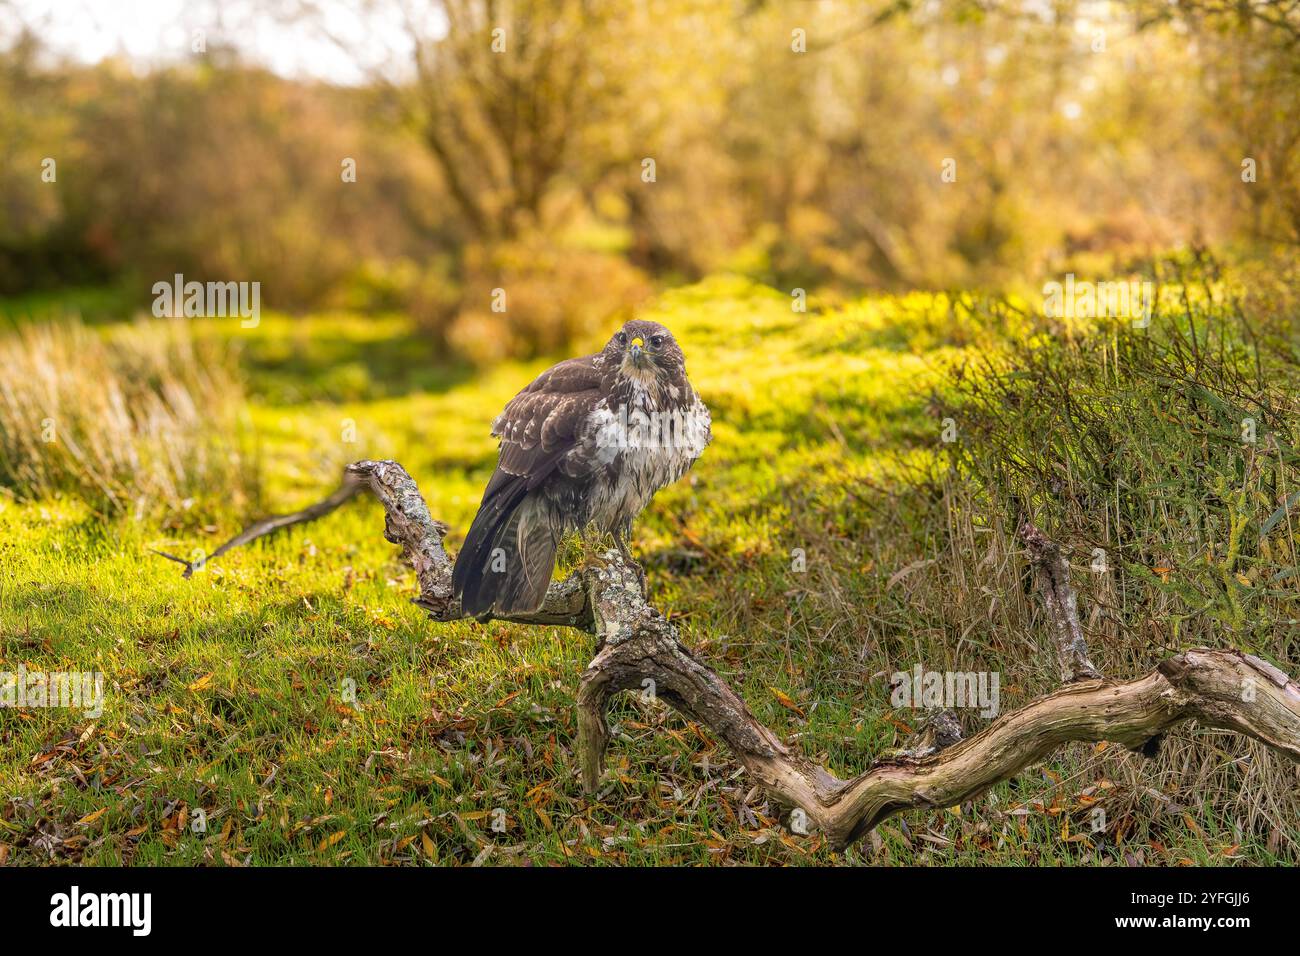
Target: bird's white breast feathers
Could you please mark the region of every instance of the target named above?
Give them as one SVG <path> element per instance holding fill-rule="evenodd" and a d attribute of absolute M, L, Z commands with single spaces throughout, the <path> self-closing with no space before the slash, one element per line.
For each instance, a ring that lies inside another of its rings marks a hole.
<path fill-rule="evenodd" d="M 593 411 L 588 424 L 588 439 L 604 475 L 596 481 L 590 519 L 599 526 L 611 529 L 621 521 L 630 521 L 659 489 L 679 479 L 702 453 L 710 440 L 711 417 L 707 408 L 698 398 L 684 409 L 655 410 L 634 400 L 632 404 L 613 408 L 603 403 Z"/>

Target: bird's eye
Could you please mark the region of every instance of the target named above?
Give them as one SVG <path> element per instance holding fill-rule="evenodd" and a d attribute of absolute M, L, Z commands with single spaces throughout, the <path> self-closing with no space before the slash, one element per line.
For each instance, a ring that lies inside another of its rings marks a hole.
<path fill-rule="evenodd" d="M 627 340 L 627 335 L 621 331 L 615 334 L 615 342 L 621 346 L 626 344 Z"/>
<path fill-rule="evenodd" d="M 660 335 L 655 335 L 650 337 L 649 342 L 652 347 L 659 348 L 663 343 L 663 337 Z"/>

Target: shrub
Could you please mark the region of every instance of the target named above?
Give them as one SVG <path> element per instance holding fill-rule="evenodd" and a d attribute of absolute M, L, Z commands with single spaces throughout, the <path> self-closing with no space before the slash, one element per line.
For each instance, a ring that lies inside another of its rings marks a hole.
<path fill-rule="evenodd" d="M 1300 529 L 1300 459 L 1294 422 L 1300 420 L 1299 369 L 1293 354 L 1256 347 L 1262 317 L 1246 318 L 1222 284 L 1198 281 L 1173 290 L 1173 307 L 1157 312 L 1147 330 L 1116 324 L 1069 336 L 1059 328 L 1012 346 L 1007 354 L 956 370 L 935 411 L 955 421 L 959 439 L 949 446 L 952 550 L 948 557 L 953 579 L 981 581 L 981 590 L 1017 610 L 1008 633 L 994 641 L 1008 657 L 1038 654 L 1013 670 L 1043 690 L 1054 682 L 1050 653 L 1025 644 L 1023 636 L 1042 632 L 1022 610 L 1036 605 L 1028 579 L 1014 576 L 1019 563 L 1006 561 L 1016 527 L 1027 518 L 1069 548 L 1092 658 L 1110 677 L 1130 678 L 1182 647 L 1242 648 L 1293 671 L 1299 649 L 1294 624 L 1300 596 L 1295 535 Z M 1126 777 L 1139 791 L 1150 779 L 1196 780 L 1171 796 L 1229 812 L 1240 832 L 1254 832 L 1273 849 L 1299 808 L 1293 770 L 1247 741 L 1180 736 L 1163 744 L 1157 761 L 1141 770 L 1107 762 L 1101 771 Z"/>
<path fill-rule="evenodd" d="M 495 246 L 490 255 L 470 256 L 463 304 L 448 326 L 447 337 L 452 348 L 472 360 L 485 363 L 509 357 L 527 358 L 555 353 L 580 340 L 631 317 L 632 309 L 646 297 L 650 289 L 642 273 L 617 255 L 595 251 L 558 247 L 539 239 Z M 505 310 L 495 312 L 494 303 Z"/>

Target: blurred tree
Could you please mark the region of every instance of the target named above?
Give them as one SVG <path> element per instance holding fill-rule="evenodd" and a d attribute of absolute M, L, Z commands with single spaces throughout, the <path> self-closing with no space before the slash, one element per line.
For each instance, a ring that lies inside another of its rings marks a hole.
<path fill-rule="evenodd" d="M 205 52 L 146 71 L 119 59 L 87 67 L 55 59 L 30 30 L 0 27 L 0 291 L 116 278 L 140 290 L 173 273 L 263 281 L 268 304 L 407 308 L 446 346 L 481 358 L 555 351 L 636 305 L 654 279 L 671 282 L 719 269 L 739 270 L 781 287 L 1003 285 L 1074 267 L 1114 270 L 1191 239 L 1300 242 L 1300 0 L 1094 3 L 1077 0 L 832 3 L 548 0 L 270 0 L 221 11 L 281 14 L 287 27 L 330 31 L 370 80 L 355 88 L 284 78 L 246 61 L 234 28 L 214 32 Z M 58 160 L 58 184 L 41 181 L 41 162 Z M 1243 181 L 1243 160 L 1254 161 L 1255 181 Z M 339 176 L 348 159 L 358 175 Z"/>

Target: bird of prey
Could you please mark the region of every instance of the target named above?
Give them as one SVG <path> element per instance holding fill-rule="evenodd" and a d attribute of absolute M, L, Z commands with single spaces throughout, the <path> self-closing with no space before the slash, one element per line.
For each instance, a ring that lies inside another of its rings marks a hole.
<path fill-rule="evenodd" d="M 500 439 L 499 459 L 453 569 L 453 587 L 465 614 L 476 616 L 528 613 L 541 608 L 552 573 L 558 546 L 567 531 L 591 527 L 614 536 L 625 556 L 632 523 L 658 490 L 682 477 L 711 440 L 710 413 L 687 378 L 684 355 L 668 328 L 648 320 L 627 321 L 598 354 L 565 360 L 544 372 L 513 398 L 492 424 L 492 434 Z"/>

